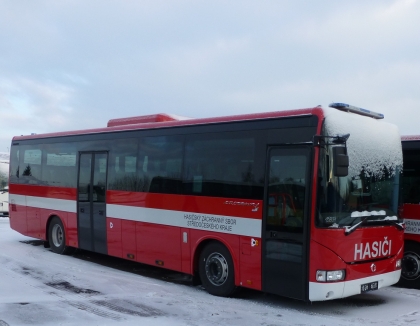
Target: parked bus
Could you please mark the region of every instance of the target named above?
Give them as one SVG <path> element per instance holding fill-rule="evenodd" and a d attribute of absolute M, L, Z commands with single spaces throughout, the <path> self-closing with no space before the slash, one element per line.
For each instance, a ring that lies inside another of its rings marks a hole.
<path fill-rule="evenodd" d="M 6 186 L 2 189 L 0 189 L 0 216 L 7 217 L 8 217 L 9 213 L 9 197 L 8 186 Z"/>
<path fill-rule="evenodd" d="M 405 244 L 404 257 L 402 263 L 402 273 L 400 283 L 402 285 L 412 287 L 420 287 L 420 136 L 402 136 L 402 144 L 404 165 L 401 190 L 402 204 L 400 213 L 406 225 L 405 236 Z"/>
<path fill-rule="evenodd" d="M 8 204 L 9 200 L 8 187 L 7 183 L 9 168 L 9 153 L 1 153 L 0 151 L 0 217 L 7 217 L 9 212 L 9 206 Z"/>
<path fill-rule="evenodd" d="M 63 254 L 72 248 L 78 248 L 191 274 L 210 294 L 230 297 L 238 287 L 250 288 L 306 301 L 329 300 L 359 294 L 394 284 L 400 279 L 403 250 L 403 225 L 396 215 L 399 193 L 399 178 L 402 162 L 401 140 L 396 126 L 382 121 L 383 115 L 341 103 L 334 103 L 327 108 L 317 107 L 306 109 L 201 119 L 181 119 L 165 114 L 110 120 L 106 128 L 13 137 L 10 160 L 10 224 L 13 229 L 27 236 L 44 240 L 55 253 Z"/>

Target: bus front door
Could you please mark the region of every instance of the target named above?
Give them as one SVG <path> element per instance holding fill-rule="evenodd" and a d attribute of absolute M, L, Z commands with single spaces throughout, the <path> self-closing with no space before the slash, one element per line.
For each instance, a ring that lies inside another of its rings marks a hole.
<path fill-rule="evenodd" d="M 267 159 L 267 177 L 265 185 L 265 205 L 263 227 L 263 258 L 262 265 L 263 271 L 262 279 L 263 291 L 297 299 L 305 300 L 307 296 L 308 281 L 307 276 L 308 262 L 307 242 L 306 238 L 308 216 L 309 174 L 311 148 L 304 146 L 269 147 Z"/>
<path fill-rule="evenodd" d="M 107 254 L 106 223 L 106 197 L 107 153 L 105 152 L 90 152 L 86 153 L 80 153 L 79 165 L 78 186 L 78 234 L 79 248 L 97 252 Z"/>

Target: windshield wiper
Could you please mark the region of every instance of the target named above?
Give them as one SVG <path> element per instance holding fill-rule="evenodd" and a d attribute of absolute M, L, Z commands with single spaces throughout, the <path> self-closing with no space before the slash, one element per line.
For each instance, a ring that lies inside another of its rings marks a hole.
<path fill-rule="evenodd" d="M 391 221 L 391 224 L 395 226 L 398 230 L 404 230 L 405 228 L 404 223 L 400 223 L 393 221 Z"/>
<path fill-rule="evenodd" d="M 362 225 L 367 221 L 369 217 L 373 216 L 386 215 L 385 211 L 381 211 L 377 212 L 373 211 L 371 212 L 365 212 L 367 211 L 359 213 L 358 211 L 351 214 L 357 215 L 353 221 L 358 217 L 363 216 L 363 217 L 360 222 L 352 226 L 345 226 L 345 235 L 348 235 L 355 231 L 356 229 Z M 403 223 L 398 223 L 398 218 L 395 216 L 385 216 L 383 219 L 379 220 L 380 219 L 369 221 L 370 222 L 381 222 L 386 221 L 393 225 L 399 230 L 404 230 L 404 226 Z"/>
<path fill-rule="evenodd" d="M 350 227 L 349 226 L 345 226 L 345 231 L 344 231 L 346 236 L 350 234 L 355 231 L 358 227 L 365 223 L 365 221 L 371 216 L 369 215 L 365 215 L 362 220 L 358 223 Z"/>
<path fill-rule="evenodd" d="M 395 216 L 386 216 L 385 218 L 381 220 L 373 221 L 371 222 L 375 222 L 380 221 L 380 222 L 384 221 L 388 222 L 392 225 L 394 226 L 399 230 L 404 230 L 405 228 L 404 223 L 400 223 L 398 222 L 398 218 Z"/>

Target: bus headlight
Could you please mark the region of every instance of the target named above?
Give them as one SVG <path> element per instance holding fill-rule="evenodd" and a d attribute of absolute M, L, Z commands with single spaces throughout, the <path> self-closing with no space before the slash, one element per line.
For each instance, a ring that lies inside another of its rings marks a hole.
<path fill-rule="evenodd" d="M 316 280 L 319 282 L 329 282 L 340 281 L 344 280 L 345 276 L 345 270 L 328 271 L 318 270 L 316 274 Z"/>

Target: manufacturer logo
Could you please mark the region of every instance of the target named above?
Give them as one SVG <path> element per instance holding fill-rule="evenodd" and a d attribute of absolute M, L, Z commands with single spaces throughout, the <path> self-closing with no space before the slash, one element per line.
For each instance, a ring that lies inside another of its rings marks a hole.
<path fill-rule="evenodd" d="M 355 244 L 354 256 L 354 260 L 362 260 L 369 259 L 386 256 L 391 254 L 392 240 L 388 240 L 385 236 L 383 241 L 367 242 L 365 243 Z"/>
<path fill-rule="evenodd" d="M 242 206 L 248 206 L 252 207 L 252 212 L 257 212 L 259 209 L 259 203 L 239 202 L 241 201 L 226 201 L 223 203 L 227 205 Z"/>
<path fill-rule="evenodd" d="M 374 272 L 376 271 L 376 266 L 377 265 L 373 264 L 371 266 L 371 271 Z"/>

